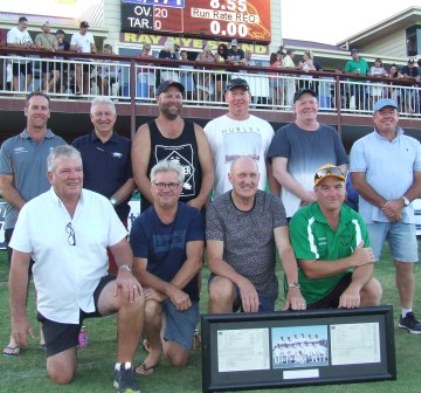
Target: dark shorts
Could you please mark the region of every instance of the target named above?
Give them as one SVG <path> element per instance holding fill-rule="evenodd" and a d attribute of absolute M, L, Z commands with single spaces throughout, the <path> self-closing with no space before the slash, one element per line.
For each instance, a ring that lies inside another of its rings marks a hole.
<path fill-rule="evenodd" d="M 23 60 L 19 63 L 13 63 L 12 71 L 13 75 L 14 76 L 18 76 L 21 74 L 25 74 L 32 75 L 32 63 L 30 62 L 27 63 L 25 60 Z"/>
<path fill-rule="evenodd" d="M 307 306 L 307 309 L 313 309 L 334 308 L 338 308 L 339 304 L 339 299 L 343 292 L 347 289 L 350 284 L 352 280 L 352 273 L 349 272 L 345 274 L 343 278 L 341 279 L 337 285 L 330 293 L 320 300 L 312 304 Z"/>
<path fill-rule="evenodd" d="M 94 297 L 95 311 L 91 313 L 85 313 L 84 311 L 80 310 L 79 324 L 70 324 L 54 322 L 46 318 L 38 312 L 37 318 L 41 323 L 43 332 L 45 339 L 46 351 L 47 357 L 51 356 L 77 346 L 78 344 L 78 337 L 82 323 L 85 318 L 101 317 L 102 316 L 98 311 L 98 300 L 102 291 L 107 284 L 116 278 L 113 276 L 109 275 L 102 277 L 97 287 L 94 292 Z"/>
<path fill-rule="evenodd" d="M 275 304 L 277 297 L 275 296 L 267 296 L 259 295 L 259 308 L 258 312 L 273 312 L 275 308 Z M 233 308 L 233 312 L 239 311 L 244 312 L 244 310 L 242 306 L 240 290 L 239 289 L 237 285 L 236 287 L 236 297 L 234 301 Z M 208 286 L 213 278 L 217 276 L 216 275 L 212 273 L 211 274 L 208 281 Z"/>

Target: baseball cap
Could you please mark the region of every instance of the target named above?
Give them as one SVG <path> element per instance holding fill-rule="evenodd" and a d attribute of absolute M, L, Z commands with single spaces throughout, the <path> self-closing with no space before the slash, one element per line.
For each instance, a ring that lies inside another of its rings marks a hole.
<path fill-rule="evenodd" d="M 299 100 L 301 96 L 305 94 L 309 94 L 316 98 L 317 98 L 317 95 L 315 91 L 311 89 L 299 89 L 301 90 L 297 90 L 294 95 L 293 102 L 294 103 L 298 100 Z"/>
<path fill-rule="evenodd" d="M 65 35 L 65 34 L 64 30 L 60 29 L 59 28 L 56 32 L 56 34 L 61 34 Z"/>
<path fill-rule="evenodd" d="M 231 44 L 230 42 L 231 47 L 234 46 L 238 46 L 238 42 L 237 39 L 232 39 Z"/>
<path fill-rule="evenodd" d="M 408 59 L 408 60 L 407 64 L 408 63 L 414 64 L 415 62 L 415 60 L 413 59 Z"/>
<path fill-rule="evenodd" d="M 234 78 L 230 80 L 229 80 L 226 86 L 226 87 L 225 91 L 229 91 L 233 89 L 233 88 L 240 87 L 247 91 L 251 90 L 250 89 L 248 84 L 246 80 L 241 78 Z"/>
<path fill-rule="evenodd" d="M 315 174 L 314 179 L 314 185 L 317 186 L 319 185 L 321 181 L 327 177 L 334 177 L 342 181 L 346 181 L 346 175 L 341 168 L 332 164 L 326 164 L 319 168 Z"/>
<path fill-rule="evenodd" d="M 351 51 L 351 54 L 358 53 L 359 53 L 359 50 L 355 48 L 354 47 Z"/>
<path fill-rule="evenodd" d="M 162 82 L 158 87 L 156 91 L 156 96 L 158 96 L 162 93 L 164 92 L 170 87 L 174 86 L 178 88 L 183 95 L 185 91 L 185 90 L 184 86 L 180 83 L 176 81 L 172 80 L 169 80 Z"/>
<path fill-rule="evenodd" d="M 88 22 L 84 21 L 83 20 L 80 24 L 80 28 L 89 28 L 89 26 Z"/>
<path fill-rule="evenodd" d="M 396 109 L 398 109 L 398 107 L 397 102 L 393 99 L 381 99 L 374 104 L 374 112 L 380 111 L 381 110 L 386 107 L 392 107 Z"/>

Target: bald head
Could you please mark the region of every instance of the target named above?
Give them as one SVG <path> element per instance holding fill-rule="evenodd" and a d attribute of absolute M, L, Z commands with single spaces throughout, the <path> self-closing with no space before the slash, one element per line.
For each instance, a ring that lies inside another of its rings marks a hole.
<path fill-rule="evenodd" d="M 256 160 L 249 156 L 239 156 L 232 161 L 230 169 L 230 173 L 233 173 L 243 168 L 247 168 L 248 169 L 253 168 L 258 174 L 259 170 L 258 165 Z"/>

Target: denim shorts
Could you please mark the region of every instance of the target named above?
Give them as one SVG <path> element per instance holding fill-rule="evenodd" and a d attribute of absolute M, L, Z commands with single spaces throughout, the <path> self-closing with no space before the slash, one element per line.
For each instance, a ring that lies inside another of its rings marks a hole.
<path fill-rule="evenodd" d="M 192 306 L 188 310 L 182 311 L 177 310 L 171 301 L 167 300 L 161 303 L 163 311 L 166 317 L 166 323 L 164 337 L 165 341 L 173 341 L 188 350 L 192 348 L 194 332 L 199 321 L 200 314 L 199 311 L 199 306 L 198 302 L 192 302 Z"/>
<path fill-rule="evenodd" d="M 376 260 L 379 260 L 382 251 L 386 240 L 389 242 L 392 256 L 396 261 L 413 263 L 418 261 L 418 248 L 415 225 L 401 222 L 376 222 L 367 224 L 371 246 Z"/>

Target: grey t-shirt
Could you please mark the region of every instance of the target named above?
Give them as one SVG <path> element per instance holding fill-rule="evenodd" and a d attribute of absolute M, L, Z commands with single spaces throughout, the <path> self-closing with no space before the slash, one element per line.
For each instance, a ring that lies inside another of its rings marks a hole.
<path fill-rule="evenodd" d="M 28 201 L 48 190 L 50 186 L 47 176 L 47 156 L 52 148 L 66 143 L 61 137 L 57 136 L 48 130 L 46 136 L 40 143 L 36 143 L 29 135 L 26 129 L 18 135 L 5 140 L 0 149 L 0 175 L 13 175 L 13 185 L 25 201 Z M 5 215 L 5 229 L 14 228 L 18 215 L 18 211 L 7 203 Z"/>
<path fill-rule="evenodd" d="M 275 228 L 287 225 L 285 211 L 282 202 L 272 194 L 259 190 L 256 195 L 255 204 L 252 210 L 245 212 L 238 210 L 233 203 L 230 191 L 216 198 L 207 211 L 206 226 L 206 240 L 224 241 L 223 260 L 233 267 L 235 271 L 250 280 L 255 287 L 259 295 L 266 296 L 278 296 L 278 282 L 275 274 L 276 254 L 276 247 L 273 232 Z"/>

